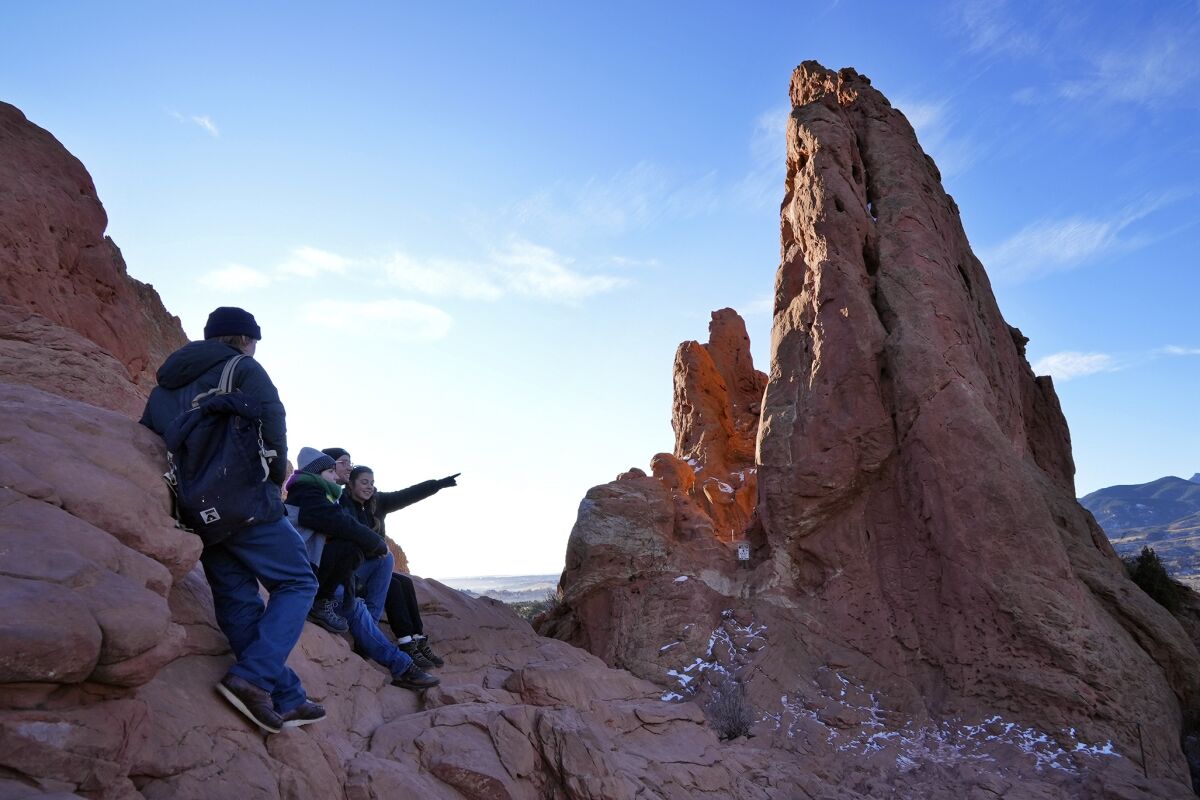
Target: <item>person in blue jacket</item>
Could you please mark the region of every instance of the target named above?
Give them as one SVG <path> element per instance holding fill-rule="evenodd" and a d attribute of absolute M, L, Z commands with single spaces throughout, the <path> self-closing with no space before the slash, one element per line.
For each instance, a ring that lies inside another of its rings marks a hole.
<path fill-rule="evenodd" d="M 241 713 L 266 732 L 272 733 L 322 720 L 326 714 L 321 706 L 308 700 L 299 678 L 285 663 L 298 640 L 318 585 L 301 539 L 278 504 L 277 516 L 239 529 L 221 542 L 205 547 L 200 557 L 213 597 L 216 620 L 237 660 L 215 688 Z M 216 387 L 226 361 L 240 354 L 251 356 L 238 364 L 233 376 L 233 388 L 260 401 L 264 445 L 277 453 L 269 465 L 269 480 L 281 486 L 285 477 L 287 453 L 285 410 L 275 387 L 265 370 L 253 357 L 262 333 L 253 315 L 238 307 L 218 307 L 207 317 L 203 340 L 189 343 L 169 356 L 157 372 L 157 386 L 152 390 L 140 422 L 162 436 L 175 418 L 190 407 L 195 396 Z M 270 595 L 265 606 L 259 595 L 260 582 Z"/>

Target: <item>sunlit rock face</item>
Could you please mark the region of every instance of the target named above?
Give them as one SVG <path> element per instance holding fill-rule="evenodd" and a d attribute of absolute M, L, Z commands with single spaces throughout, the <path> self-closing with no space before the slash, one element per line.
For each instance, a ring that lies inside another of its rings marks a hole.
<path fill-rule="evenodd" d="M 50 133 L 29 122 L 17 108 L 0 101 L 0 379 L 25 383 L 134 416 L 139 415 L 146 395 L 154 385 L 154 372 L 168 354 L 187 341 L 178 319 L 167 313 L 153 288 L 128 276 L 119 248 L 104 233 L 108 220 L 87 170 Z"/>
<path fill-rule="evenodd" d="M 781 747 L 816 752 L 831 741 L 838 751 L 870 756 L 881 745 L 897 765 L 913 756 L 899 741 L 956 739 L 1026 752 L 1045 736 L 1042 757 L 1065 753 L 1081 796 L 1105 796 L 1096 776 L 1138 797 L 1191 795 L 1180 739 L 1184 710 L 1197 702 L 1197 650 L 1178 622 L 1129 582 L 1101 530 L 1075 500 L 1069 431 L 1049 378 L 1034 377 L 1025 357 L 1025 338 L 1002 318 L 983 267 L 971 252 L 954 202 L 904 116 L 854 70 L 831 71 L 807 61 L 793 75 L 770 369 L 762 397 L 755 463 L 739 462 L 740 429 L 718 397 L 689 390 L 684 376 L 716 373 L 693 343 L 682 345 L 676 363 L 675 421 L 679 458 L 655 456 L 652 479 L 632 473 L 587 493 L 569 542 L 560 607 L 539 620 L 539 631 L 571 641 L 664 687 L 664 697 L 705 697 L 727 674 L 740 678 L 764 721 L 755 729 Z M 695 496 L 699 469 L 717 463 L 756 471 L 756 515 L 727 531 Z M 738 569 L 735 546 L 749 544 L 751 569 Z M 1037 769 L 1014 785 L 1054 783 Z M 694 409 L 702 409 L 708 424 L 690 421 Z"/>
<path fill-rule="evenodd" d="M 782 261 L 776 282 L 771 371 L 759 440 L 761 521 L 777 570 L 794 586 L 830 651 L 861 653 L 859 672 L 879 670 L 899 677 L 896 695 L 910 694 L 901 705 L 937 714 L 999 710 L 1051 726 L 1071 723 L 1095 738 L 1111 739 L 1126 754 L 1139 747 L 1130 714 L 1138 714 L 1160 767 L 1183 780 L 1187 774 L 1179 752 L 1180 702 L 1196 699 L 1197 651 L 1172 617 L 1129 583 L 1099 527 L 1075 499 L 1069 434 L 1049 378 L 1035 378 L 1024 356 L 1024 338 L 1003 321 L 981 263 L 972 255 L 953 200 L 943 191 L 935 164 L 922 152 L 909 124 L 866 79 L 849 70 L 833 73 L 810 61 L 792 76 L 786 195 L 782 215 Z"/>

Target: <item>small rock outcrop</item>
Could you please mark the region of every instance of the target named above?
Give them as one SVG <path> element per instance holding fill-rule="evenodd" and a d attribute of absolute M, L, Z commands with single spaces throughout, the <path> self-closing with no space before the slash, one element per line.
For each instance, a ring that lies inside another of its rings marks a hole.
<path fill-rule="evenodd" d="M 770 364 L 757 432 L 756 518 L 743 529 L 753 568 L 739 570 L 732 550 L 740 537 L 688 535 L 701 528 L 677 497 L 688 481 L 680 469 L 654 470 L 655 479 L 631 475 L 587 492 L 569 542 L 559 607 L 538 621 L 539 631 L 565 639 L 663 686 L 665 698 L 706 698 L 737 685 L 760 715 L 756 733 L 820 761 L 827 747 L 888 765 L 880 775 L 887 792 L 904 797 L 908 771 L 956 765 L 925 784 L 966 795 L 974 790 L 964 766 L 988 749 L 998 785 L 974 785 L 1001 796 L 1192 797 L 1181 737 L 1200 698 L 1200 654 L 1180 623 L 1130 582 L 1101 529 L 1075 499 L 1070 436 L 1049 377 L 1035 377 L 1025 357 L 1025 338 L 1002 318 L 983 267 L 971 252 L 954 202 L 904 116 L 854 70 L 833 71 L 806 61 L 792 76 L 785 196 L 781 214 L 782 258 L 776 281 Z M 676 361 L 675 434 L 692 467 L 739 460 L 745 439 L 711 395 L 680 392 L 679 374 L 712 373 L 693 345 L 684 344 Z M 705 425 L 691 420 L 694 408 L 704 409 Z M 915 739 L 933 749 L 915 753 Z"/>
<path fill-rule="evenodd" d="M 155 384 L 154 373 L 167 355 L 187 341 L 178 319 L 167 312 L 153 288 L 128 276 L 119 248 L 105 233 L 108 219 L 87 169 L 48 132 L 29 122 L 18 109 L 0 101 L 0 379 L 24 383 L 133 416 L 140 415 L 145 396 Z"/>
<path fill-rule="evenodd" d="M 713 535 L 725 543 L 743 538 L 753 520 L 757 499 L 755 449 L 761 402 L 767 376 L 754 368 L 744 321 L 730 308 L 712 313 L 708 343 L 684 342 L 675 355 L 672 424 L 677 436 L 674 455 L 659 454 L 650 462 L 653 474 L 691 496 L 713 524 Z"/>

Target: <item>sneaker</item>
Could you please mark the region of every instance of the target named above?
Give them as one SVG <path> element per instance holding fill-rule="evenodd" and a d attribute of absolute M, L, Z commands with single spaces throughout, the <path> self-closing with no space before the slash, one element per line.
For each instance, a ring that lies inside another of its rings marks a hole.
<path fill-rule="evenodd" d="M 279 733 L 283 725 L 283 720 L 274 710 L 270 693 L 233 674 L 226 674 L 216 686 L 216 690 L 220 693 L 241 713 L 263 730 L 269 733 Z"/>
<path fill-rule="evenodd" d="M 348 629 L 347 620 L 337 613 L 337 602 L 332 599 L 316 599 L 308 614 L 307 619 L 333 633 L 345 633 Z"/>
<path fill-rule="evenodd" d="M 431 663 L 433 667 L 439 668 L 444 666 L 444 660 L 433 651 L 428 642 L 428 638 L 422 638 L 419 640 L 415 640 L 417 650 L 423 658 Z"/>
<path fill-rule="evenodd" d="M 287 728 L 299 727 L 323 720 L 326 716 L 326 710 L 320 705 L 310 701 L 306 701 L 299 706 L 281 715 L 282 727 Z"/>
<path fill-rule="evenodd" d="M 406 643 L 397 645 L 399 649 L 408 655 L 412 660 L 414 666 L 422 670 L 430 669 L 437 666 L 434 662 L 425 656 L 421 650 L 419 644 L 415 639 Z"/>
<path fill-rule="evenodd" d="M 430 675 L 419 668 L 414 664 L 403 674 L 392 681 L 392 685 L 412 690 L 421 691 L 439 685 L 440 681 L 437 677 Z"/>

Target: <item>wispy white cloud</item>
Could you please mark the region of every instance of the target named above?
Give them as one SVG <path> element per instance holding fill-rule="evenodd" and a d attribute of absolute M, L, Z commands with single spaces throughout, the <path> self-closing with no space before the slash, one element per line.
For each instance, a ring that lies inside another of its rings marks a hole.
<path fill-rule="evenodd" d="M 401 298 L 357 302 L 334 300 L 324 300 L 305 304 L 302 309 L 302 318 L 311 323 L 318 324 L 349 320 L 369 324 L 373 336 L 390 338 L 405 341 L 434 341 L 446 338 L 453 324 L 453 318 L 445 311 L 434 306 Z"/>
<path fill-rule="evenodd" d="M 345 272 L 350 263 L 350 259 L 331 252 L 305 245 L 293 249 L 286 260 L 275 268 L 277 274 L 314 278 L 326 273 L 341 274 Z"/>
<path fill-rule="evenodd" d="M 649 162 L 642 162 L 607 178 L 592 178 L 578 186 L 562 183 L 544 189 L 514 204 L 507 212 L 518 230 L 535 228 L 558 238 L 570 238 L 588 234 L 619 234 L 645 227 L 662 218 L 689 218 L 709 213 L 718 206 L 718 192 L 714 173 L 708 172 L 682 178 L 669 175 L 665 170 Z"/>
<path fill-rule="evenodd" d="M 637 259 L 620 256 L 609 256 L 604 262 L 615 267 L 630 269 L 639 268 L 657 268 L 661 263 L 656 259 Z"/>
<path fill-rule="evenodd" d="M 1117 371 L 1121 367 L 1111 355 L 1102 353 L 1086 353 L 1066 351 L 1053 354 L 1040 359 L 1031 366 L 1035 374 L 1042 375 L 1048 374 L 1061 382 L 1097 373 Z"/>
<path fill-rule="evenodd" d="M 220 132 L 210 117 L 206 115 L 192 116 L 191 120 L 215 138 L 220 137 Z"/>
<path fill-rule="evenodd" d="M 754 209 L 778 206 L 784 196 L 786 165 L 786 132 L 790 109 L 786 106 L 780 106 L 761 113 L 755 121 L 749 144 L 751 166 L 749 172 L 733 188 L 734 196 L 745 205 Z"/>
<path fill-rule="evenodd" d="M 199 276 L 196 282 L 205 287 L 222 291 L 236 291 L 265 288 L 281 278 L 294 276 L 298 277 L 315 278 L 326 273 L 343 274 L 352 263 L 351 259 L 306 245 L 294 248 L 283 261 L 269 270 L 262 270 L 236 263 L 232 263 Z"/>
<path fill-rule="evenodd" d="M 1024 26 L 1010 9 L 1007 0 L 962 0 L 950 5 L 952 22 L 967 39 L 969 51 L 976 52 L 1022 56 L 1038 50 L 1041 45 L 1035 32 Z"/>
<path fill-rule="evenodd" d="M 769 315 L 773 313 L 774 307 L 774 297 L 769 294 L 764 294 L 744 304 L 743 308 L 745 314 L 764 314 Z"/>
<path fill-rule="evenodd" d="M 294 248 L 283 261 L 267 271 L 254 269 L 240 264 L 230 264 L 200 276 L 196 281 L 204 287 L 224 291 L 258 289 L 295 277 L 315 279 L 325 275 L 356 275 L 359 281 L 381 280 L 389 287 L 428 296 L 493 301 L 509 296 L 529 297 L 552 302 L 576 303 L 588 297 L 617 289 L 631 283 L 629 278 L 576 267 L 575 260 L 552 249 L 518 237 L 510 237 L 505 244 L 488 251 L 476 261 L 461 261 L 436 257 L 423 259 L 398 250 L 381 259 L 359 260 L 306 245 Z M 653 263 L 610 257 L 609 262 L 624 269 Z"/>
<path fill-rule="evenodd" d="M 272 282 L 271 276 L 263 272 L 244 265 L 233 263 L 199 277 L 198 282 L 208 288 L 224 292 L 232 292 L 247 291 L 264 288 Z"/>
<path fill-rule="evenodd" d="M 1152 106 L 1180 97 L 1193 96 L 1200 76 L 1200 49 L 1196 45 L 1197 24 L 1194 15 L 1190 22 L 1177 25 L 1161 24 L 1148 31 L 1121 38 L 1119 44 L 1098 50 L 1089 56 L 1090 67 L 1085 75 L 1058 83 L 1055 93 L 1060 99 L 1121 102 Z"/>
<path fill-rule="evenodd" d="M 1010 281 L 1021 281 L 1075 268 L 1087 262 L 1119 253 L 1127 253 L 1152 242 L 1151 238 L 1122 235 L 1132 224 L 1188 195 L 1176 192 L 1163 194 L 1132 205 L 1108 218 L 1091 218 L 1080 215 L 1054 220 L 1040 220 L 1030 224 L 1000 244 L 980 250 L 981 259 L 993 276 Z"/>
<path fill-rule="evenodd" d="M 502 287 L 495 281 L 486 265 L 442 259 L 419 260 L 403 252 L 397 251 L 384 260 L 382 264 L 387 281 L 397 288 L 434 296 L 450 296 L 468 299 L 496 300 L 504 294 Z"/>
<path fill-rule="evenodd" d="M 552 249 L 519 239 L 514 239 L 502 250 L 493 252 L 492 256 L 502 279 L 512 290 L 519 294 L 555 301 L 575 302 L 587 296 L 606 292 L 628 284 L 628 279 L 605 275 L 587 275 L 571 269 L 572 259 L 563 257 Z"/>
<path fill-rule="evenodd" d="M 186 115 L 171 109 L 168 113 L 179 122 L 187 124 L 193 124 L 199 127 L 215 138 L 219 138 L 220 132 L 216 125 L 210 116 L 206 115 Z"/>
<path fill-rule="evenodd" d="M 946 100 L 922 100 L 898 98 L 892 104 L 904 113 L 915 131 L 922 148 L 934 159 L 943 177 L 951 176 L 963 173 L 974 163 L 980 149 L 963 136 L 956 136 L 953 132 L 955 121 L 950 103 Z"/>
<path fill-rule="evenodd" d="M 1175 345 L 1170 345 L 1159 349 L 1157 352 L 1161 354 L 1177 356 L 1200 356 L 1200 348 L 1196 347 L 1183 347 Z"/>
<path fill-rule="evenodd" d="M 550 248 L 514 237 L 503 246 L 490 251 L 477 262 L 452 261 L 440 259 L 420 260 L 402 252 L 395 252 L 383 262 L 384 275 L 392 286 L 434 296 L 450 296 L 468 299 L 496 300 L 508 295 L 518 295 L 556 302 L 577 302 L 589 296 L 610 291 L 630 283 L 625 277 L 584 272 L 574 267 L 574 261 Z"/>

